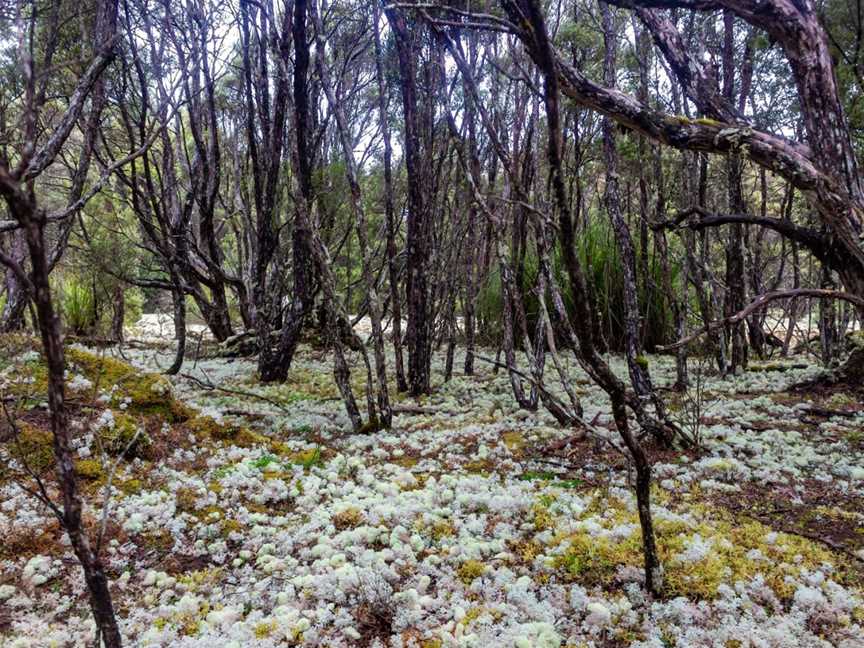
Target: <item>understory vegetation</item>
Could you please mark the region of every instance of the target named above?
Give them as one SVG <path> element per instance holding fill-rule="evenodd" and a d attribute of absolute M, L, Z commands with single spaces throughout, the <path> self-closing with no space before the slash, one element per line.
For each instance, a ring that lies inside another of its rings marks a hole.
<path fill-rule="evenodd" d="M 653 452 L 655 482 L 652 495 L 659 555 L 666 569 L 662 597 L 649 599 L 643 590 L 641 541 L 626 452 L 620 446 L 601 391 L 573 366 L 596 437 L 575 436 L 547 414 L 525 412 L 514 402 L 505 372 L 488 368 L 441 383 L 444 367 L 434 362 L 433 394 L 416 406 L 407 398 L 392 430 L 371 436 L 345 434 L 348 424 L 322 352 L 302 347 L 286 384 L 258 385 L 254 362 L 203 357 L 173 385 L 153 371 L 170 360 L 170 349 L 101 350 L 69 347 L 68 380 L 76 471 L 86 498 L 85 525 L 97 529 L 103 507 L 111 506 L 105 534 L 105 560 L 124 635 L 137 646 L 356 645 L 380 640 L 418 646 L 472 645 L 559 646 L 608 645 L 859 645 L 864 615 L 864 437 L 860 392 L 847 387 L 824 393 L 796 392 L 789 387 L 820 372 L 785 360 L 729 379 L 705 377 L 707 398 L 720 405 L 705 412 L 699 448 Z M 24 468 L 51 479 L 51 434 L 40 396 L 45 390 L 45 368 L 32 337 L 3 337 L 3 392 L 18 396 L 18 440 L 3 447 L 0 594 L 6 614 L 3 629 L 8 645 L 90 645 L 93 629 L 77 566 L 67 561 L 62 532 L 47 510 L 15 484 Z M 659 381 L 674 381 L 674 366 L 669 359 L 651 358 Z"/>

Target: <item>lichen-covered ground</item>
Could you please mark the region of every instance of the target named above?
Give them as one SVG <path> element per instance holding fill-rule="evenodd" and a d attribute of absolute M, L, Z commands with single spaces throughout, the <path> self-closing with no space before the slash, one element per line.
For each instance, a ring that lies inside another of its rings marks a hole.
<path fill-rule="evenodd" d="M 97 351 L 71 347 L 68 383 L 89 526 L 97 528 L 106 491 L 112 494 L 105 553 L 121 627 L 128 645 L 177 647 L 262 646 L 507 646 L 548 648 L 561 646 L 712 647 L 864 646 L 864 410 L 860 393 L 843 386 L 817 392 L 791 392 L 788 386 L 818 373 L 798 360 L 763 366 L 734 379 L 708 379 L 702 404 L 699 451 L 650 451 L 655 462 L 654 514 L 665 573 L 665 598 L 647 601 L 641 586 L 640 539 L 626 456 L 617 450 L 606 399 L 573 367 L 586 415 L 604 439 L 560 429 L 548 415 L 517 410 L 506 375 L 479 363 L 477 375 L 442 383 L 443 370 L 436 360 L 434 394 L 420 402 L 400 397 L 394 429 L 366 436 L 351 435 L 325 353 L 303 346 L 284 386 L 257 385 L 252 361 L 190 360 L 185 371 L 219 390 L 183 377 L 170 381 L 151 373 L 171 360 L 167 351 L 122 349 L 129 366 L 113 359 L 119 350 Z M 19 423 L 18 444 L 9 443 L 9 425 L 0 427 L 0 630 L 0 647 L 92 645 L 93 626 L 83 592 L 83 579 L 54 520 L 19 485 L 22 459 L 50 479 L 52 461 L 44 400 L 44 368 L 32 339 L 4 338 L 0 352 L 0 395 Z M 669 394 L 669 403 L 687 429 L 694 432 L 691 403 Z M 650 358 L 657 383 L 672 383 L 672 367 L 666 358 Z M 105 487 L 113 463 L 118 469 Z"/>

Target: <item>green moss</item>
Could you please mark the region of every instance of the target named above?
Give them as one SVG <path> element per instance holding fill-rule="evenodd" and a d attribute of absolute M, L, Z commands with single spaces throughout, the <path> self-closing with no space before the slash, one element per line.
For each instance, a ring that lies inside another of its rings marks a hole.
<path fill-rule="evenodd" d="M 31 470 L 39 474 L 54 466 L 53 436 L 51 432 L 37 428 L 25 422 L 19 422 L 17 426 L 19 431 L 18 436 L 8 445 L 11 456 L 27 466 Z M 6 467 L 0 467 L 0 477 L 4 472 Z"/>
<path fill-rule="evenodd" d="M 112 456 L 119 456 L 123 453 L 126 458 L 138 457 L 143 458 L 147 457 L 148 449 L 152 446 L 152 440 L 142 429 L 139 433 L 139 422 L 131 415 L 123 411 L 112 411 L 114 423 L 111 427 L 105 426 L 99 430 L 98 436 L 91 445 L 91 451 L 98 453 L 100 449 Z"/>
<path fill-rule="evenodd" d="M 166 377 L 151 373 L 143 373 L 138 369 L 115 358 L 97 355 L 74 348 L 68 348 L 66 352 L 67 361 L 71 368 L 78 371 L 102 390 L 110 390 L 113 386 L 117 386 L 112 395 L 112 405 L 118 406 L 125 402 L 129 412 L 160 415 L 165 420 L 172 423 L 185 421 L 194 414 L 193 410 L 173 397 L 171 383 Z"/>
<path fill-rule="evenodd" d="M 457 570 L 457 577 L 466 585 L 468 585 L 485 573 L 486 567 L 483 563 L 477 560 L 466 560 Z"/>
<path fill-rule="evenodd" d="M 301 466 L 307 469 L 323 464 L 321 447 L 317 446 L 314 448 L 301 451 L 289 452 L 286 458 L 290 463 Z"/>
<path fill-rule="evenodd" d="M 105 476 L 101 461 L 94 459 L 82 459 L 74 462 L 74 467 L 76 475 L 85 480 L 90 481 L 97 481 L 102 480 Z"/>

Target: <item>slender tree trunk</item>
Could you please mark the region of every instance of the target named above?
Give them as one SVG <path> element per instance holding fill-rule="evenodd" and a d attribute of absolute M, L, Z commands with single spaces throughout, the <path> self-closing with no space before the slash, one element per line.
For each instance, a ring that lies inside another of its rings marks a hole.
<path fill-rule="evenodd" d="M 637 485 L 636 492 L 642 532 L 646 587 L 649 592 L 656 594 L 662 589 L 662 569 L 656 549 L 650 507 L 650 467 L 643 449 L 629 428 L 626 411 L 627 398 L 624 387 L 598 355 L 592 343 L 591 314 L 587 312 L 585 277 L 574 249 L 573 224 L 569 210 L 563 178 L 561 158 L 561 136 L 558 103 L 559 96 L 558 79 L 555 61 L 541 9 L 536 0 L 521 0 L 517 6 L 505 0 L 505 7 L 512 16 L 521 16 L 523 21 L 528 23 L 533 38 L 534 54 L 544 78 L 544 99 L 549 137 L 548 142 L 548 154 L 553 192 L 559 215 L 559 228 L 565 265 L 567 269 L 577 311 L 575 316 L 579 333 L 579 352 L 589 371 L 610 397 L 617 428 L 635 461 L 637 472 Z M 651 422 L 646 415 L 643 403 L 631 398 L 630 403 L 643 426 L 650 431 L 665 436 L 667 432 L 651 429 L 664 425 Z"/>
<path fill-rule="evenodd" d="M 363 206 L 357 166 L 354 157 L 352 138 L 346 119 L 332 86 L 326 64 L 321 53 L 325 51 L 323 39 L 323 29 L 314 0 L 309 10 L 315 24 L 316 42 L 319 52 L 316 61 L 324 93 L 334 112 L 345 162 L 346 176 L 349 185 L 352 209 L 354 216 L 361 257 L 362 275 L 366 290 L 369 315 L 371 322 L 377 380 L 377 396 L 380 424 L 387 428 L 391 426 L 392 416 L 389 395 L 381 311 L 368 238 L 366 213 Z M 370 420 L 375 419 L 375 411 L 369 411 Z M 367 388 L 372 388 L 370 375 Z"/>
<path fill-rule="evenodd" d="M 420 151 L 420 125 L 417 101 L 417 83 L 415 37 L 416 29 L 409 29 L 401 10 L 389 7 L 385 10 L 394 36 L 399 63 L 405 133 L 405 158 L 408 181 L 408 190 L 406 252 L 406 287 L 408 314 L 407 328 L 409 389 L 412 396 L 419 396 L 429 392 L 431 351 L 430 316 L 428 301 L 427 270 L 429 252 L 427 244 L 429 226 L 427 222 L 428 216 L 422 187 L 426 179 L 423 174 Z"/>
<path fill-rule="evenodd" d="M 106 648 L 120 648 L 122 644 L 104 568 L 98 555 L 92 550 L 82 519 L 82 504 L 74 469 L 70 438 L 68 414 L 65 403 L 65 359 L 59 318 L 54 309 L 49 281 L 49 269 L 44 239 L 45 214 L 35 208 L 32 187 L 28 188 L 27 193 L 7 182 L 8 176 L 0 182 L 0 190 L 16 219 L 23 226 L 31 264 L 32 291 L 38 326 L 48 368 L 48 396 L 57 478 L 63 501 L 63 507 L 60 521 L 69 538 L 73 550 L 83 570 L 91 606 L 99 633 Z"/>
<path fill-rule="evenodd" d="M 393 196 L 392 161 L 392 150 L 389 117 L 388 112 L 389 99 L 383 60 L 383 55 L 379 30 L 381 17 L 378 2 L 373 0 L 374 36 L 376 73 L 378 96 L 378 110 L 384 148 L 383 156 L 384 172 L 384 201 L 386 228 L 386 244 L 387 266 L 392 318 L 392 332 L 391 339 L 394 351 L 394 359 L 397 390 L 405 393 L 408 389 L 403 364 L 401 298 L 399 288 L 399 276 L 396 245 L 397 227 Z"/>

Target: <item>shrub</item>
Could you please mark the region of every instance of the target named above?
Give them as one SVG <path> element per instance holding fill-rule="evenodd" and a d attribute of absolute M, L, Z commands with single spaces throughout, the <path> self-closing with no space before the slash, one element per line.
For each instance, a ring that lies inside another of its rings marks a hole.
<path fill-rule="evenodd" d="M 63 283 L 60 292 L 60 309 L 66 329 L 73 334 L 80 336 L 93 329 L 98 319 L 96 312 L 94 295 L 90 287 L 75 277 L 67 277 Z"/>

